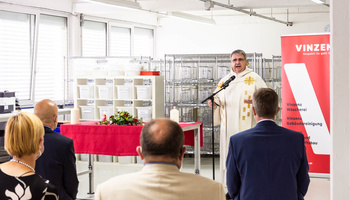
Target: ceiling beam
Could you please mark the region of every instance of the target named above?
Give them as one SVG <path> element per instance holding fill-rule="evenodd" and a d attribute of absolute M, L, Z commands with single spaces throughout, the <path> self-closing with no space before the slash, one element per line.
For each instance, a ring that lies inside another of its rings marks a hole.
<path fill-rule="evenodd" d="M 293 22 L 279 20 L 272 17 L 268 17 L 260 14 L 258 14 L 252 10 L 248 11 L 240 8 L 234 7 L 233 5 L 223 4 L 219 2 L 208 0 L 200 0 L 198 1 L 206 2 L 210 1 L 212 5 L 214 5 L 229 9 L 237 11 L 242 13 L 247 14 L 251 16 L 255 16 L 258 17 L 272 21 L 280 23 L 285 24 L 288 26 L 292 26 L 293 24 Z M 289 15 L 288 12 L 287 15 Z"/>

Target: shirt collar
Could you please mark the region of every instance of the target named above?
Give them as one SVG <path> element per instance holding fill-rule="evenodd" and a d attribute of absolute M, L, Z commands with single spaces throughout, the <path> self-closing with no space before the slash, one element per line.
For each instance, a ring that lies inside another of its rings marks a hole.
<path fill-rule="evenodd" d="M 48 126 L 44 125 L 44 127 L 49 128 L 52 132 L 52 128 Z"/>
<path fill-rule="evenodd" d="M 270 119 L 261 119 L 257 124 L 264 121 L 269 121 L 276 122 L 274 120 Z"/>
<path fill-rule="evenodd" d="M 177 165 L 173 163 L 161 162 L 149 162 L 144 165 L 145 166 L 155 164 L 160 164 L 173 165 L 177 167 Z"/>

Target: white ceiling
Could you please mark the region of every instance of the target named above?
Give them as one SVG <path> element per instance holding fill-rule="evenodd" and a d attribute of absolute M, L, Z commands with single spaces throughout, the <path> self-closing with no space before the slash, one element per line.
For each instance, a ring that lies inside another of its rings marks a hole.
<path fill-rule="evenodd" d="M 319 10 L 320 6 L 327 7 L 324 5 L 320 5 L 315 3 L 310 0 L 212 0 L 214 1 L 223 4 L 227 5 L 231 5 L 237 8 L 246 9 L 274 8 L 307 8 L 311 10 L 314 8 Z M 204 2 L 200 0 L 135 0 L 140 3 L 143 9 L 148 10 L 159 12 L 190 11 L 204 11 Z M 215 6 L 210 10 L 221 10 L 226 9 L 219 6 Z M 330 0 L 322 0 L 326 3 Z M 128 0 L 131 1 L 136 1 L 134 0 Z"/>
<path fill-rule="evenodd" d="M 76 11 L 79 12 L 78 7 L 79 9 L 78 3 L 83 9 L 85 14 L 96 14 L 106 16 L 115 15 L 120 13 L 106 7 L 106 9 L 98 9 L 98 6 L 92 5 L 97 2 L 102 3 L 105 5 L 118 5 L 132 2 L 140 4 L 141 10 L 149 12 L 161 14 L 160 17 L 167 17 L 169 14 L 174 16 L 174 12 L 181 12 L 181 15 L 193 15 L 190 17 L 203 18 L 200 20 L 209 20 L 213 21 L 211 17 L 220 16 L 227 16 L 239 14 L 245 14 L 252 15 L 285 24 L 291 25 L 289 21 L 284 19 L 291 14 L 300 14 L 329 13 L 329 0 L 320 0 L 326 3 L 323 4 L 317 4 L 310 0 L 211 0 L 214 5 L 209 11 L 205 9 L 205 2 L 210 0 L 73 0 L 76 4 Z M 283 14 L 283 20 L 275 19 L 276 14 Z M 87 3 L 91 8 L 88 12 L 86 8 Z M 134 16 L 127 15 L 129 18 Z"/>

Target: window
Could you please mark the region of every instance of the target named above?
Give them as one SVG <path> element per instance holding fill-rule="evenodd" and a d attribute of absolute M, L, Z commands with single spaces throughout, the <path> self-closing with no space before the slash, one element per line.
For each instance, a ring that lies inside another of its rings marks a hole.
<path fill-rule="evenodd" d="M 84 23 L 82 30 L 82 56 L 86 57 L 109 56 L 147 56 L 154 57 L 154 34 L 153 29 L 141 28 L 142 27 L 129 28 L 125 27 L 111 26 L 109 33 L 109 40 L 107 45 L 107 23 L 103 22 L 88 21 L 84 21 Z M 109 53 L 106 52 L 109 47 Z"/>
<path fill-rule="evenodd" d="M 64 59 L 67 55 L 67 31 L 66 18 L 46 15 L 40 15 L 39 32 L 38 40 L 37 61 L 36 65 L 35 88 L 35 101 L 39 101 L 43 99 L 64 100 Z"/>
<path fill-rule="evenodd" d="M 152 57 L 154 56 L 153 53 L 153 31 L 152 29 L 140 28 L 135 27 L 134 40 L 134 56 L 148 56 Z"/>
<path fill-rule="evenodd" d="M 65 63 L 64 57 L 68 56 L 68 41 L 67 18 L 41 14 L 38 22 L 35 14 L 29 14 L 6 11 L 0 11 L 0 91 L 6 90 L 16 93 L 16 97 L 20 99 L 22 102 L 29 103 L 47 98 L 55 100 L 65 100 Z M 86 20 L 82 28 L 82 56 L 88 57 L 105 56 L 153 56 L 153 34 L 153 29 L 128 27 L 120 27 L 112 26 L 109 33 L 107 33 L 107 23 Z M 109 42 L 107 39 L 107 34 L 109 37 Z M 37 38 L 37 44 L 35 38 Z"/>
<path fill-rule="evenodd" d="M 20 99 L 27 100 L 31 100 L 32 76 L 32 53 L 31 49 L 33 41 L 33 28 L 32 24 L 34 17 L 33 15 L 23 14 L 11 12 L 0 11 L 0 73 L 0 91 L 7 90 L 11 92 L 16 92 L 16 97 Z"/>
<path fill-rule="evenodd" d="M 110 56 L 131 56 L 131 30 L 130 28 L 116 27 L 112 26 L 111 28 L 110 37 Z"/>
<path fill-rule="evenodd" d="M 107 39 L 106 32 L 107 34 L 106 27 L 106 23 L 100 22 L 89 21 L 85 21 L 83 26 L 82 33 L 82 48 L 83 56 L 107 56 L 107 42 L 106 37 Z"/>

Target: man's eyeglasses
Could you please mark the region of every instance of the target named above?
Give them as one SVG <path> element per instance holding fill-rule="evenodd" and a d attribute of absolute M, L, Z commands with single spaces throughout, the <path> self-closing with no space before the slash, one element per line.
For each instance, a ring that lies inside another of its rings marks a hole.
<path fill-rule="evenodd" d="M 235 59 L 231 60 L 234 62 L 238 61 L 241 62 L 245 60 L 246 59 L 240 58 L 239 59 Z"/>

